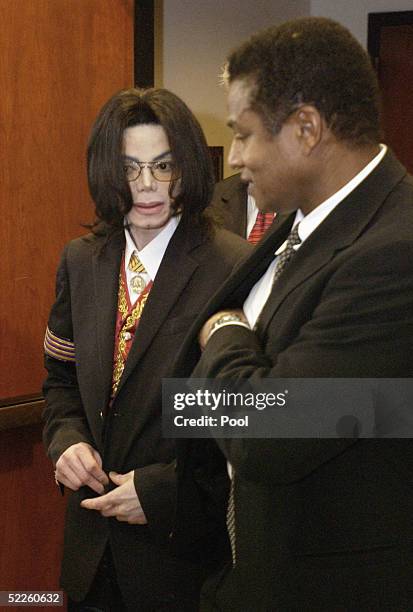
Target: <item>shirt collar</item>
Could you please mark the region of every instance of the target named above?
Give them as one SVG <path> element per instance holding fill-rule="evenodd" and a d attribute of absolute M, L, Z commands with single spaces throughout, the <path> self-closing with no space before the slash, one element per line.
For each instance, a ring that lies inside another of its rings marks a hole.
<path fill-rule="evenodd" d="M 380 143 L 380 151 L 363 169 L 338 191 L 318 206 L 306 216 L 298 209 L 293 226 L 300 222 L 298 233 L 302 243 L 307 238 L 330 213 L 341 202 L 368 176 L 381 161 L 387 151 L 387 146 Z"/>
<path fill-rule="evenodd" d="M 126 241 L 125 250 L 125 265 L 127 269 L 131 255 L 136 252 L 141 262 L 144 266 L 151 280 L 154 280 L 168 245 L 180 221 L 180 216 L 173 216 L 159 234 L 148 243 L 143 249 L 139 251 L 136 246 L 129 230 L 125 226 L 125 237 Z"/>

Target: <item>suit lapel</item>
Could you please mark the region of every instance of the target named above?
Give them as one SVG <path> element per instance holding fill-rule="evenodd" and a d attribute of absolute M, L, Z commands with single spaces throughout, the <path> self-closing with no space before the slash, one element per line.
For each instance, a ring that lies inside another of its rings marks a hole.
<path fill-rule="evenodd" d="M 254 285 L 263 275 L 274 257 L 274 253 L 285 240 L 289 233 L 296 214 L 294 213 L 290 215 L 277 215 L 270 232 L 254 249 L 250 257 L 246 260 L 238 267 L 236 267 L 227 282 L 208 304 L 205 311 L 202 314 L 199 320 L 203 317 L 212 315 L 218 309 L 227 308 L 242 307 L 243 303 Z"/>
<path fill-rule="evenodd" d="M 117 311 L 120 264 L 125 245 L 123 230 L 114 234 L 105 246 L 94 253 L 93 260 L 93 268 L 95 291 L 96 328 L 98 349 L 97 353 L 100 367 L 102 392 L 104 396 L 104 407 L 108 405 L 110 396 L 113 367 L 114 339 Z"/>

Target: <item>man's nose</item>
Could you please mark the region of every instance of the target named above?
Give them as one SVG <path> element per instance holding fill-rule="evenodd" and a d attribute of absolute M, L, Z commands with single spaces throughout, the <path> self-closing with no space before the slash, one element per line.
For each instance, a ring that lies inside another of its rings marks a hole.
<path fill-rule="evenodd" d="M 146 190 L 156 189 L 156 181 L 153 176 L 150 167 L 146 166 L 143 166 L 140 175 L 137 180 L 138 185 L 138 189 L 148 191 Z"/>
<path fill-rule="evenodd" d="M 239 143 L 237 143 L 237 141 L 233 139 L 231 145 L 230 150 L 228 156 L 228 163 L 232 168 L 237 169 L 243 168 L 242 167 L 242 159 L 240 154 L 240 150 Z"/>

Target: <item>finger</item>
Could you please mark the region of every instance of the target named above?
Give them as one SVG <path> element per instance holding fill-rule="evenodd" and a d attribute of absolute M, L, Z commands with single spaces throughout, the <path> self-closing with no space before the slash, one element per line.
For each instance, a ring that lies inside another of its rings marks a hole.
<path fill-rule="evenodd" d="M 65 486 L 74 491 L 78 490 L 82 485 L 81 481 L 73 470 L 68 466 L 64 468 L 56 469 L 55 474 L 56 479 Z"/>
<path fill-rule="evenodd" d="M 63 462 L 62 468 L 66 471 L 66 475 L 70 475 L 71 477 L 75 479 L 76 485 L 76 490 L 81 486 L 88 486 L 98 494 L 102 494 L 104 491 L 104 487 L 99 480 L 96 479 L 93 475 L 86 471 L 83 465 L 78 457 L 73 457 L 70 462 Z"/>
<path fill-rule="evenodd" d="M 102 516 L 107 517 L 115 516 L 118 512 L 118 509 L 111 506 L 106 506 L 102 508 L 98 504 L 94 503 L 94 499 L 89 499 L 82 501 L 80 505 L 83 509 L 96 511 L 100 513 Z"/>
<path fill-rule="evenodd" d="M 100 498 L 89 498 L 81 501 L 81 507 L 90 510 L 94 510 L 101 511 L 104 506 L 100 503 Z"/>
<path fill-rule="evenodd" d="M 97 481 L 103 485 L 106 485 L 110 482 L 105 472 L 102 470 L 101 465 L 100 455 L 93 449 L 83 449 L 77 456 L 77 457 L 86 473 L 90 475 L 91 478 Z"/>
<path fill-rule="evenodd" d="M 89 486 L 93 490 L 99 494 L 104 493 L 104 485 L 108 483 L 108 479 L 105 473 L 99 467 L 94 456 L 93 456 L 91 447 L 80 447 L 75 450 L 72 456 L 68 457 L 72 461 L 72 465 L 81 481 L 83 485 Z"/>
<path fill-rule="evenodd" d="M 71 453 L 64 453 L 59 459 L 56 464 L 56 476 L 62 483 L 64 478 L 65 478 L 72 482 L 75 486 L 79 487 L 82 483 L 82 479 L 85 475 L 84 469 L 78 461 L 75 455 Z"/>
<path fill-rule="evenodd" d="M 97 493 L 97 494 L 101 495 L 103 494 L 105 489 L 104 488 L 103 484 L 101 482 L 90 475 L 88 477 L 82 485 L 87 486 Z"/>
<path fill-rule="evenodd" d="M 91 484 L 95 488 L 94 476 L 90 474 L 82 462 L 82 456 L 90 456 L 94 462 L 93 457 L 90 452 L 90 447 L 83 443 L 74 445 L 65 451 L 58 460 L 56 464 L 57 478 L 61 473 L 67 477 L 73 473 L 76 475 L 76 482 L 77 488 L 83 484 Z M 98 493 L 102 492 L 100 487 L 98 487 Z"/>
<path fill-rule="evenodd" d="M 91 474 L 85 471 L 85 475 L 82 484 L 87 486 L 93 490 L 101 496 L 104 492 L 104 486 L 101 481 L 96 478 Z"/>
<path fill-rule="evenodd" d="M 82 501 L 80 505 L 87 509 L 91 509 L 96 510 L 100 512 L 105 511 L 105 512 L 111 510 L 115 506 L 112 494 L 112 492 L 105 495 L 95 498 L 88 498 Z"/>
<path fill-rule="evenodd" d="M 103 462 L 100 454 L 95 448 L 91 447 L 91 451 L 99 467 L 102 468 Z"/>

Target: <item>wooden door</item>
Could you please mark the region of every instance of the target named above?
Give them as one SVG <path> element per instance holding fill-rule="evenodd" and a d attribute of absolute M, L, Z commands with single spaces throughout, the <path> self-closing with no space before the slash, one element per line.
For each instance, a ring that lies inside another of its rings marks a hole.
<path fill-rule="evenodd" d="M 405 12 L 379 13 L 369 15 L 369 50 L 377 70 L 382 96 L 382 117 L 386 143 L 390 145 L 399 159 L 412 174 L 413 172 L 413 11 Z"/>
<path fill-rule="evenodd" d="M 0 284 L 0 482 L 1 498 L 0 545 L 0 590 L 32 590 L 57 589 L 63 531 L 64 501 L 53 481 L 53 470 L 42 445 L 39 418 L 41 402 L 28 401 L 33 396 L 39 397 L 44 376 L 42 343 L 49 310 L 54 298 L 55 270 L 64 244 L 84 231 L 80 224 L 91 222 L 94 216 L 93 206 L 88 194 L 85 173 L 85 151 L 90 127 L 101 105 L 116 91 L 134 84 L 134 37 L 135 17 L 133 0 L 0 0 L 1 29 L 0 40 Z"/>
<path fill-rule="evenodd" d="M 63 244 L 83 231 L 81 225 L 93 220 L 93 207 L 88 195 L 85 173 L 85 149 L 91 124 L 100 106 L 116 90 L 133 84 L 133 0 L 0 0 L 2 23 L 0 41 L 0 149 L 1 153 L 0 188 L 1 217 L 0 230 L 0 399 L 39 394 L 44 374 L 42 359 L 42 342 L 49 309 L 53 299 L 55 271 Z"/>

